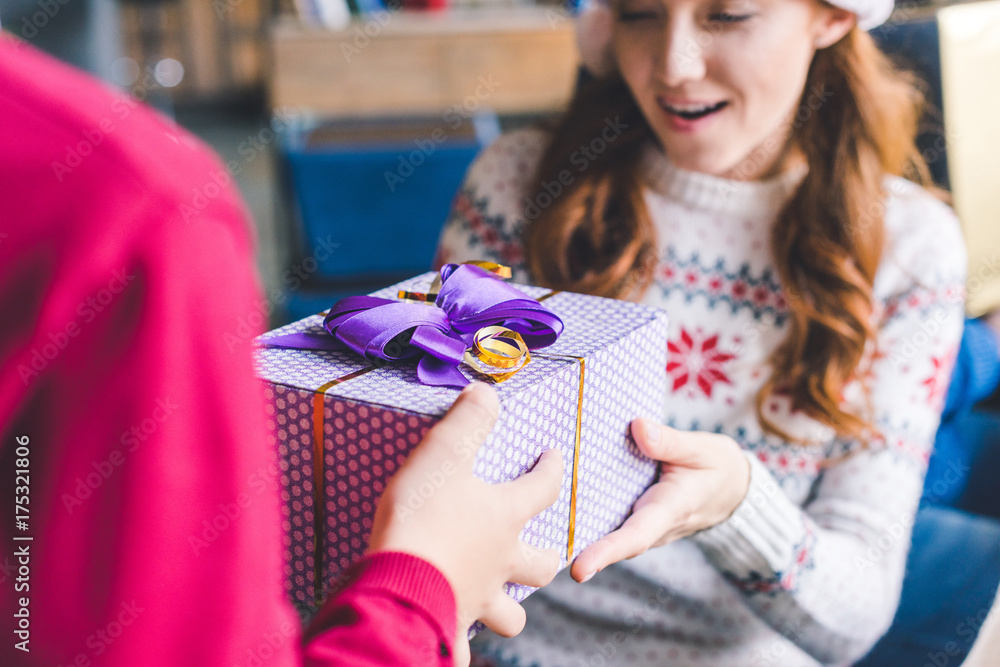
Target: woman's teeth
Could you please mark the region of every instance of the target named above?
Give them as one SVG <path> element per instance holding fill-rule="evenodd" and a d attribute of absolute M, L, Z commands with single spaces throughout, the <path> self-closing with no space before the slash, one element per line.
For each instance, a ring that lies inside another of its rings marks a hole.
<path fill-rule="evenodd" d="M 694 120 L 708 115 L 721 109 L 728 104 L 724 101 L 711 105 L 700 104 L 688 105 L 672 105 L 663 103 L 663 106 L 668 112 L 689 120 Z"/>

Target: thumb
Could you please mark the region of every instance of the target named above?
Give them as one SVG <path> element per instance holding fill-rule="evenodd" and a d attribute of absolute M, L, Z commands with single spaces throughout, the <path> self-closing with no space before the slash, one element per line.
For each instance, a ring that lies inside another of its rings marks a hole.
<path fill-rule="evenodd" d="M 693 464 L 700 460 L 703 448 L 698 445 L 698 433 L 681 431 L 645 418 L 638 418 L 631 423 L 631 432 L 641 453 L 652 459 L 666 463 L 685 466 Z"/>

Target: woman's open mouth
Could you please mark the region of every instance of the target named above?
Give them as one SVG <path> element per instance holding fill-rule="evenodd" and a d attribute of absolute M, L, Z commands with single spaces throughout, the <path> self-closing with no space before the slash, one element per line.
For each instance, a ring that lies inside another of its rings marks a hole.
<path fill-rule="evenodd" d="M 720 112 L 729 105 L 728 101 L 714 102 L 691 101 L 685 100 L 673 100 L 669 102 L 663 97 L 658 97 L 656 101 L 660 107 L 665 112 L 667 125 L 672 131 L 687 134 L 697 132 L 711 124 Z"/>
<path fill-rule="evenodd" d="M 691 121 L 701 119 L 721 110 L 723 108 L 728 105 L 728 101 L 724 101 L 713 104 L 698 103 L 692 104 L 669 104 L 661 99 L 659 101 L 662 108 L 669 113 L 682 119 Z"/>

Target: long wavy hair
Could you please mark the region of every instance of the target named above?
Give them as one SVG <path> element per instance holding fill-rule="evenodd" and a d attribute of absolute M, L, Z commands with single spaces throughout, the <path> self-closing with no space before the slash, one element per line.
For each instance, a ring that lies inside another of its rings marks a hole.
<path fill-rule="evenodd" d="M 776 391 L 790 395 L 794 407 L 845 437 L 877 436 L 867 408 L 846 409 L 843 395 L 845 385 L 853 379 L 861 381 L 865 396 L 870 395 L 859 366 L 875 340 L 873 284 L 884 246 L 884 175 L 895 174 L 929 185 L 929 171 L 914 143 L 924 99 L 912 74 L 898 70 L 878 48 L 867 33 L 855 28 L 833 46 L 815 52 L 800 104 L 805 105 L 811 90 L 827 91 L 828 99 L 798 115 L 789 136 L 808 162 L 808 172 L 775 221 L 770 241 L 789 314 L 789 333 L 771 359 L 772 373 L 756 397 L 757 416 L 765 431 L 795 441 L 766 416 L 761 406 Z M 525 229 L 526 260 L 535 282 L 555 288 L 621 298 L 637 298 L 652 282 L 658 259 L 656 233 L 643 199 L 642 155 L 655 137 L 619 74 L 612 73 L 578 90 L 567 110 L 552 126 L 552 138 L 535 173 L 539 187 L 530 200 L 544 202 L 542 184 L 555 182 L 566 169 L 576 177 L 548 207 L 534 212 Z M 571 167 L 575 150 L 601 133 L 610 118 L 627 127 L 580 175 Z"/>

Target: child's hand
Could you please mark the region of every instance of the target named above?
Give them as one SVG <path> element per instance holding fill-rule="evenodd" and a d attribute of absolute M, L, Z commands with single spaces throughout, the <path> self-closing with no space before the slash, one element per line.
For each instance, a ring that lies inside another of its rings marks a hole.
<path fill-rule="evenodd" d="M 489 386 L 477 382 L 464 391 L 446 416 L 432 428 L 389 483 L 377 509 L 368 553 L 379 551 L 402 551 L 421 557 L 437 567 L 449 581 L 454 592 L 458 611 L 458 638 L 455 644 L 455 665 L 469 664 L 469 650 L 466 634 L 469 625 L 478 618 L 500 635 L 513 636 L 520 632 L 526 620 L 523 608 L 503 593 L 502 586 L 507 580 L 538 587 L 548 584 L 558 571 L 559 558 L 555 550 L 541 550 L 520 542 L 519 534 L 527 521 L 557 500 L 562 478 L 562 455 L 556 450 L 545 452 L 531 471 L 513 482 L 489 486 L 472 474 L 476 453 L 495 423 L 499 408 L 495 392 Z"/>
<path fill-rule="evenodd" d="M 731 515 L 746 495 L 750 479 L 750 466 L 736 442 L 727 436 L 705 432 L 684 432 L 644 419 L 637 419 L 631 423 L 631 431 L 640 450 L 646 455 L 661 462 L 659 480 L 644 493 L 635 504 L 632 513 L 622 527 L 586 548 L 575 560 L 570 573 L 576 581 L 585 582 L 607 565 L 642 554 L 650 548 L 663 545 L 719 523 Z"/>

